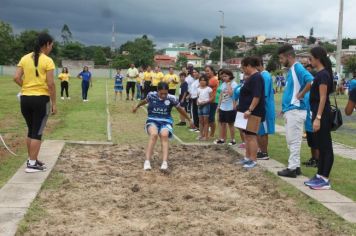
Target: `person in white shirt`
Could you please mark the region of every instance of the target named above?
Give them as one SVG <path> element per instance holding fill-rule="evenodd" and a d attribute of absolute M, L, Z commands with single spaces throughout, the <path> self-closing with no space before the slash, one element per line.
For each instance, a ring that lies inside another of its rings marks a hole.
<path fill-rule="evenodd" d="M 131 88 L 132 93 L 131 100 L 135 99 L 134 98 L 136 83 L 137 78 L 139 75 L 139 73 L 137 69 L 134 64 L 131 64 L 129 69 L 127 71 L 127 77 L 126 92 L 127 96 L 126 100 L 129 100 L 129 92 Z"/>
<path fill-rule="evenodd" d="M 209 80 L 209 79 L 206 74 L 204 74 L 199 78 L 198 99 L 197 98 L 198 111 L 199 121 L 200 135 L 197 140 L 207 141 L 208 140 L 209 130 L 208 132 L 209 124 L 210 104 L 214 98 L 213 95 L 213 90 L 208 86 Z"/>
<path fill-rule="evenodd" d="M 190 110 L 191 118 L 193 119 L 194 125 L 195 127 L 190 131 L 199 131 L 199 122 L 198 111 L 197 100 L 198 96 L 199 80 L 200 74 L 198 70 L 199 69 L 193 69 L 192 75 L 194 80 L 190 87 L 188 86 L 189 97 L 190 105 Z"/>

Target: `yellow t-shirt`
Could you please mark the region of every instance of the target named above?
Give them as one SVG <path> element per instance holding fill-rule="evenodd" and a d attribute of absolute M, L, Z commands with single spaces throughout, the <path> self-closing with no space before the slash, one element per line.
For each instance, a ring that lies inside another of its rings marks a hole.
<path fill-rule="evenodd" d="M 69 73 L 60 73 L 58 76 L 59 79 L 63 82 L 63 81 L 67 81 L 68 83 L 70 75 Z"/>
<path fill-rule="evenodd" d="M 23 78 L 22 90 L 21 91 L 22 95 L 33 96 L 49 95 L 48 87 L 46 79 L 46 73 L 51 70 L 55 70 L 55 66 L 53 60 L 45 54 L 41 53 L 39 57 L 37 70 L 39 75 L 40 76 L 36 77 L 36 70 L 34 62 L 33 53 L 29 53 L 21 58 L 17 66 L 22 68 L 24 73 Z"/>
<path fill-rule="evenodd" d="M 146 72 L 148 71 L 144 72 L 144 81 L 152 81 L 153 74 L 152 70 L 151 72 Z"/>
<path fill-rule="evenodd" d="M 163 81 L 164 76 L 162 72 L 157 72 L 159 73 L 153 72 L 152 84 L 150 85 L 154 86 L 158 86 L 158 83 L 162 81 Z"/>
<path fill-rule="evenodd" d="M 179 79 L 177 75 L 175 74 L 166 74 L 163 81 L 167 83 L 168 83 L 169 87 L 169 89 L 176 89 L 179 83 Z M 177 83 L 174 83 L 175 82 Z"/>

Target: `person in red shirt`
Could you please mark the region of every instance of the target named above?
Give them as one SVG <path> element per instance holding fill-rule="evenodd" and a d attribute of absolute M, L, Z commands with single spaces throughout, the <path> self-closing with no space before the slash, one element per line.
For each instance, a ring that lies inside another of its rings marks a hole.
<path fill-rule="evenodd" d="M 216 128 L 215 117 L 218 103 L 217 105 L 216 100 L 216 93 L 219 85 L 219 81 L 217 77 L 216 78 L 216 73 L 213 67 L 209 65 L 205 67 L 205 72 L 207 76 L 209 79 L 209 87 L 213 90 L 212 94 L 213 98 L 212 102 L 210 104 L 209 124 L 210 130 L 210 138 L 213 138 L 215 135 L 215 130 Z"/>

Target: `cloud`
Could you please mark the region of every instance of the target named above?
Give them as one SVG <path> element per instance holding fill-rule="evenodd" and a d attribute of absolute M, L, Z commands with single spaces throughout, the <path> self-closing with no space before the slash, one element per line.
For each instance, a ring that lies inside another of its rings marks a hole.
<path fill-rule="evenodd" d="M 119 44 L 144 34 L 150 35 L 159 46 L 172 42 L 184 42 L 199 41 L 205 38 L 211 39 L 220 34 L 219 27 L 221 23 L 221 15 L 218 11 L 223 10 L 225 14 L 226 35 L 242 35 L 251 36 L 259 34 L 264 34 L 268 36 L 296 36 L 301 34 L 309 35 L 309 28 L 314 27 L 315 36 L 324 36 L 330 38 L 335 38 L 337 34 L 337 29 L 339 1 L 331 0 L 267 0 L 219 0 L 196 0 L 192 1 L 184 0 L 137 0 L 133 1 L 127 0 L 68 0 L 56 1 L 50 0 L 46 1 L 36 0 L 1 0 L 0 19 L 10 23 L 17 32 L 24 29 L 42 29 L 47 28 L 55 37 L 59 38 L 61 28 L 65 23 L 69 26 L 75 39 L 87 44 L 111 45 L 111 26 L 114 21 L 117 31 L 117 40 Z M 356 5 L 350 1 L 345 1 L 344 36 L 355 37 L 356 33 L 352 28 L 356 18 L 352 13 L 356 11 Z"/>

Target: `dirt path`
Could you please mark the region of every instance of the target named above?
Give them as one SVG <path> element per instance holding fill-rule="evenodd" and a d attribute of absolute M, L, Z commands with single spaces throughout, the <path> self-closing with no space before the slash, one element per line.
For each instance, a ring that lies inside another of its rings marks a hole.
<path fill-rule="evenodd" d="M 303 235 L 330 235 L 334 234 L 324 224 L 298 209 L 294 202 L 276 190 L 276 186 L 265 176 L 260 168 L 247 172 L 231 163 L 237 158 L 235 154 L 220 147 L 210 147 L 206 148 L 196 147 L 174 146 L 170 149 L 171 157 L 170 163 L 171 173 L 161 174 L 158 169 L 160 164 L 158 153 L 155 153 L 152 172 L 142 171 L 144 148 L 138 145 L 119 145 L 111 147 L 73 146 L 67 147 L 61 156 L 55 170 L 63 175 L 63 184 L 57 189 L 44 189 L 39 195 L 39 199 L 47 214 L 45 218 L 31 225 L 26 235 L 67 235 Z"/>

